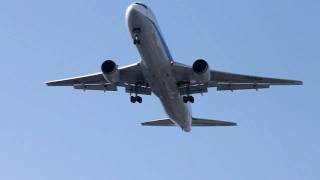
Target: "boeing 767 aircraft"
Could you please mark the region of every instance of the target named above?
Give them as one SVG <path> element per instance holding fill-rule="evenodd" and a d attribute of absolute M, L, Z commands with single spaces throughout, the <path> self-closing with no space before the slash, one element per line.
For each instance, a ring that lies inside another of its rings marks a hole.
<path fill-rule="evenodd" d="M 164 40 L 156 19 L 151 9 L 144 4 L 140 3 L 133 3 L 126 9 L 126 22 L 134 44 L 139 52 L 141 59 L 139 62 L 126 66 L 120 67 L 112 60 L 107 60 L 102 63 L 101 68 L 101 72 L 87 75 L 45 82 L 49 86 L 72 86 L 76 89 L 110 91 L 117 91 L 117 87 L 124 87 L 126 92 L 130 94 L 130 101 L 141 103 L 142 99 L 140 95 L 151 95 L 152 92 L 159 98 L 169 118 L 159 119 L 142 123 L 142 125 L 149 126 L 180 126 L 184 132 L 189 132 L 192 126 L 233 126 L 237 123 L 223 121 L 195 118 L 191 116 L 190 103 L 194 103 L 194 98 L 191 94 L 202 93 L 206 93 L 210 87 L 216 87 L 218 91 L 225 90 L 257 89 L 268 88 L 272 85 L 302 85 L 302 81 L 291 80 L 245 75 L 219 71 L 209 69 L 209 65 L 205 60 L 201 59 L 196 60 L 191 66 L 185 65 L 174 61 Z"/>

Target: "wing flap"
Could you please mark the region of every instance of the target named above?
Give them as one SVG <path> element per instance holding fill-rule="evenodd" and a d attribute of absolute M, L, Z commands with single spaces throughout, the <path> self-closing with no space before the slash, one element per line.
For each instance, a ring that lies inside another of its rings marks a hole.
<path fill-rule="evenodd" d="M 198 84 L 196 85 L 192 85 L 188 86 L 190 85 L 179 86 L 179 91 L 181 95 L 195 94 L 200 93 L 204 93 L 208 92 L 207 85 L 203 84 Z"/>
<path fill-rule="evenodd" d="M 117 91 L 117 86 L 116 86 L 113 84 L 89 84 L 85 85 L 79 84 L 77 84 L 73 86 L 75 88 L 73 89 L 89 90 L 95 90 L 110 91 Z"/>
<path fill-rule="evenodd" d="M 151 88 L 146 86 L 132 85 L 126 85 L 125 88 L 126 93 L 134 93 L 147 95 L 151 95 Z"/>
<path fill-rule="evenodd" d="M 217 85 L 217 89 L 218 91 L 229 90 L 234 91 L 232 90 L 237 90 L 254 89 L 258 89 L 269 88 L 270 86 L 269 84 L 263 83 L 258 83 L 254 84 L 250 83 L 218 83 Z"/>
<path fill-rule="evenodd" d="M 73 85 L 74 89 L 84 90 L 88 90 L 107 91 L 117 91 L 117 86 L 125 87 L 125 92 L 134 94 L 134 93 L 146 95 L 151 95 L 152 92 L 150 87 L 135 85 L 127 85 L 129 84 L 123 85 L 119 85 L 107 83 L 103 83 L 105 84 L 77 84 Z"/>

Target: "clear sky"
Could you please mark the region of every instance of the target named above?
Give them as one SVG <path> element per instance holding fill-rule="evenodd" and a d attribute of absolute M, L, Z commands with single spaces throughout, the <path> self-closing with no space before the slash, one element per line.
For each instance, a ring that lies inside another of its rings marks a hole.
<path fill-rule="evenodd" d="M 140 57 L 132 43 L 124 20 L 125 10 L 131 1 L 65 0 L 46 1 L 40 0 L 1 0 L 0 5 L 0 113 L 0 179 L 5 180 L 103 180 L 152 180 L 175 179 L 192 180 L 196 179 L 243 180 L 253 179 L 266 180 L 282 179 L 299 180 L 320 180 L 320 118 L 319 113 L 320 23 L 320 1 L 312 0 L 281 0 L 259 1 L 255 0 L 191 1 L 174 0 L 152 1 L 143 1 L 154 10 L 167 43 L 175 60 L 189 65 L 198 58 L 207 59 L 212 69 L 257 75 L 304 80 L 304 86 L 282 86 L 259 91 L 217 92 L 214 88 L 202 97 L 197 95 L 193 110 L 194 116 L 199 117 L 234 121 L 238 123 L 238 127 L 194 128 L 191 133 L 185 133 L 177 128 L 142 127 L 139 123 L 145 121 L 166 116 L 156 96 L 144 96 L 143 104 L 130 104 L 128 95 L 121 89 L 117 92 L 84 92 L 65 87 L 46 87 L 44 81 L 78 75 L 82 75 L 99 71 L 101 63 L 106 59 L 112 59 L 120 65 L 136 62 Z"/>

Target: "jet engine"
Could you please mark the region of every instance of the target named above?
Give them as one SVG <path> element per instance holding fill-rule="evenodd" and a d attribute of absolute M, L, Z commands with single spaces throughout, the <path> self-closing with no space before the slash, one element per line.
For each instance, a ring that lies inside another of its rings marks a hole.
<path fill-rule="evenodd" d="M 114 83 L 119 81 L 119 76 L 120 78 L 119 74 L 118 67 L 114 61 L 110 60 L 107 60 L 103 62 L 101 66 L 101 70 L 105 79 L 107 82 Z"/>
<path fill-rule="evenodd" d="M 211 77 L 211 75 L 209 65 L 206 61 L 202 59 L 199 59 L 195 61 L 192 66 L 193 72 L 194 72 L 193 79 L 199 82 L 203 82 L 204 83 L 209 81 Z"/>

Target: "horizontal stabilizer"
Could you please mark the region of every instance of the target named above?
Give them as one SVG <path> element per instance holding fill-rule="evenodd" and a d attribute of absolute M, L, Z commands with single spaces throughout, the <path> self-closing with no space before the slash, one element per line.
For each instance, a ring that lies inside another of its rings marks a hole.
<path fill-rule="evenodd" d="M 166 118 L 162 119 L 160 119 L 152 121 L 140 123 L 144 126 L 175 126 L 175 125 L 170 119 Z"/>
<path fill-rule="evenodd" d="M 192 126 L 199 126 L 197 127 L 204 126 L 236 126 L 237 124 L 233 122 L 222 121 L 216 120 L 203 119 L 197 118 L 192 118 Z M 175 126 L 175 124 L 168 118 L 163 118 L 165 119 L 160 119 L 152 121 L 140 123 L 143 125 L 146 126 Z"/>
<path fill-rule="evenodd" d="M 201 118 L 194 118 L 193 117 L 192 126 L 236 126 L 237 124 L 233 122 L 222 121 L 218 120 L 200 119 Z"/>

